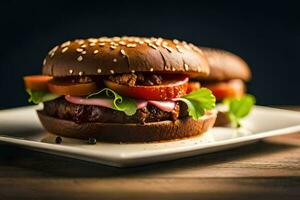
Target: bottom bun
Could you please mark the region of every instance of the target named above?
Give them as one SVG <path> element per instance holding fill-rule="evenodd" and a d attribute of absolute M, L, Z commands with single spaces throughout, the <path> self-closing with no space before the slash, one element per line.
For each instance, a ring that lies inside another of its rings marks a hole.
<path fill-rule="evenodd" d="M 37 111 L 40 120 L 45 129 L 51 133 L 62 136 L 67 137 L 83 139 L 94 138 L 101 141 L 118 142 L 148 142 L 179 139 L 200 135 L 205 132 L 214 125 L 216 118 L 216 111 L 210 111 L 198 120 L 194 120 L 189 117 L 174 121 L 165 121 L 141 124 L 131 124 L 109 123 L 103 123 L 91 122 L 79 124 L 72 121 L 55 118 L 46 115 L 41 111 Z"/>
<path fill-rule="evenodd" d="M 229 118 L 226 113 L 222 111 L 218 111 L 216 120 L 214 126 L 222 127 L 226 127 L 230 126 L 231 123 Z"/>

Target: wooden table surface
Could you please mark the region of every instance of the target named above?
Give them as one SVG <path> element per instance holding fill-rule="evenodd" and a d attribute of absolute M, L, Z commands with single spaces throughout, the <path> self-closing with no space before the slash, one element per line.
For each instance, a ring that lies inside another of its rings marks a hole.
<path fill-rule="evenodd" d="M 274 137 L 256 143 L 231 150 L 172 161 L 140 167 L 122 169 L 104 166 L 82 161 L 36 152 L 1 143 L 0 148 L 1 153 L 0 160 L 0 199 L 80 199 L 84 198 L 95 199 L 199 199 L 249 199 L 253 200 L 262 199 L 300 199 L 300 133 L 296 134 Z"/>

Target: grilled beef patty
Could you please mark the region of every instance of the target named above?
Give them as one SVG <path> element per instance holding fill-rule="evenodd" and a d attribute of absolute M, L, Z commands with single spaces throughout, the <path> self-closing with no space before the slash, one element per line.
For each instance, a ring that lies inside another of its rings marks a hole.
<path fill-rule="evenodd" d="M 174 121 L 179 118 L 183 118 L 188 116 L 187 107 L 183 102 L 177 102 L 175 108 L 172 112 L 168 112 L 161 110 L 153 105 L 149 105 L 142 109 L 138 109 L 136 113 L 132 116 L 128 116 L 123 112 L 99 106 L 73 104 L 67 101 L 63 98 L 59 98 L 52 101 L 46 102 L 44 104 L 44 113 L 50 116 L 58 118 L 63 119 L 74 121 L 77 123 L 91 122 L 112 123 L 140 123 L 155 122 L 167 120 L 171 120 Z"/>
<path fill-rule="evenodd" d="M 135 74 L 131 73 L 133 74 L 123 74 L 113 75 L 109 76 L 109 80 L 110 80 L 119 84 L 124 85 L 132 86 L 139 85 L 149 86 L 160 85 L 162 84 L 163 79 L 161 75 L 151 74 L 145 74 L 139 73 Z"/>

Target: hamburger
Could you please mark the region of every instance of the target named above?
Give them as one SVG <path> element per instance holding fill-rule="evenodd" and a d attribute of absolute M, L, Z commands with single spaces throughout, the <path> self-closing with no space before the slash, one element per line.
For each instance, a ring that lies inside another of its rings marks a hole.
<path fill-rule="evenodd" d="M 234 54 L 224 50 L 209 48 L 205 47 L 201 47 L 201 48 L 207 59 L 209 64 L 210 72 L 209 76 L 201 78 L 203 87 L 205 87 L 211 90 L 216 98 L 218 105 L 218 112 L 216 121 L 214 126 L 227 126 L 240 127 L 240 120 L 248 115 L 251 109 L 255 102 L 254 96 L 246 94 L 246 87 L 245 83 L 251 79 L 251 72 L 249 67 L 247 63 L 240 57 Z"/>
<path fill-rule="evenodd" d="M 209 89 L 188 83 L 190 79 L 200 80 L 209 75 L 209 67 L 207 59 L 200 48 L 182 41 L 157 38 L 127 37 L 99 38 L 78 39 L 55 46 L 48 54 L 43 62 L 42 75 L 24 76 L 25 88 L 30 96 L 29 101 L 35 103 L 43 103 L 43 109 L 37 111 L 41 123 L 48 132 L 61 136 L 84 139 L 96 138 L 97 140 L 113 142 L 147 142 L 180 139 L 200 135 L 213 126 L 216 118 L 216 111 L 212 110 L 215 106 L 215 97 Z"/>

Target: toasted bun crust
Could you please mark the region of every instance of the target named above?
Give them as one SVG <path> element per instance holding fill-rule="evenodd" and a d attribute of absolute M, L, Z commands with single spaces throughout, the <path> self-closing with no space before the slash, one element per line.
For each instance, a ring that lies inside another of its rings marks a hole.
<path fill-rule="evenodd" d="M 230 126 L 230 120 L 226 114 L 226 113 L 222 111 L 218 111 L 216 119 L 214 126 L 219 127 L 225 127 Z"/>
<path fill-rule="evenodd" d="M 227 51 L 223 50 L 204 47 L 201 47 L 201 48 L 203 52 L 206 56 L 207 57 L 210 68 L 210 73 L 208 77 L 203 78 L 204 80 L 219 81 L 224 81 L 232 79 L 241 79 L 245 81 L 248 81 L 251 77 L 251 72 L 248 65 L 247 64 L 243 59 L 236 55 Z"/>
<path fill-rule="evenodd" d="M 78 124 L 74 122 L 51 117 L 46 115 L 41 111 L 37 111 L 40 120 L 45 129 L 51 133 L 67 137 L 85 139 L 92 137 L 96 138 L 101 141 L 118 142 L 147 142 L 178 139 L 200 135 L 213 126 L 216 118 L 216 111 L 211 111 L 209 112 L 199 120 L 194 120 L 190 117 L 183 119 L 174 121 L 165 121 L 142 124 L 130 124 L 108 123 L 88 123 Z"/>
<path fill-rule="evenodd" d="M 109 75 L 119 73 L 148 72 L 186 73 L 195 78 L 209 75 L 209 68 L 207 60 L 200 49 L 192 44 L 188 44 L 184 41 L 172 40 L 167 40 L 160 38 L 123 37 L 114 37 L 112 38 L 102 37 L 100 38 L 79 39 L 72 41 L 68 41 L 60 45 L 54 47 L 48 54 L 43 63 L 43 74 L 58 77 L 81 75 Z"/>

